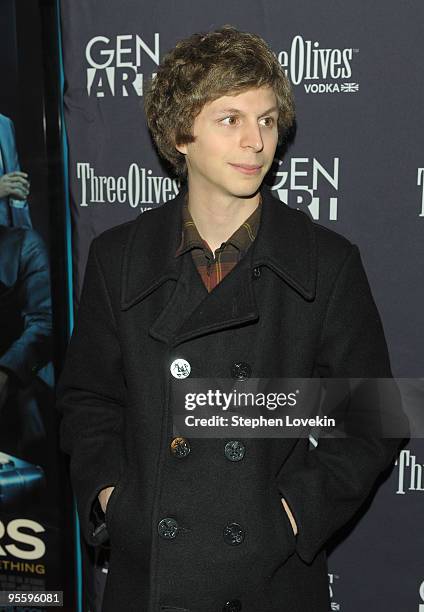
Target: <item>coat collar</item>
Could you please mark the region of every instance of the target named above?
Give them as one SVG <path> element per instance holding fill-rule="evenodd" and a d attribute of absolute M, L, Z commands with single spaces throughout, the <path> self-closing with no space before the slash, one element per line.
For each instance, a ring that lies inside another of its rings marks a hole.
<path fill-rule="evenodd" d="M 174 256 L 181 239 L 181 210 L 185 189 L 175 198 L 156 208 L 144 213 L 134 222 L 123 254 L 121 282 L 121 309 L 126 310 L 142 300 L 166 281 L 179 279 L 182 259 Z M 290 208 L 273 197 L 269 188 L 262 186 L 261 191 L 263 201 L 259 231 L 252 246 L 252 267 L 266 266 L 306 299 L 313 300 L 316 292 L 316 247 L 313 223 L 305 213 Z"/>

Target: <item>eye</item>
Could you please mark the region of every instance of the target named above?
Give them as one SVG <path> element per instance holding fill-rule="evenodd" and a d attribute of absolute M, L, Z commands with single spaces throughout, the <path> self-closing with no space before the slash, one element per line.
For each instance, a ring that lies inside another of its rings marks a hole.
<path fill-rule="evenodd" d="M 261 119 L 261 120 L 265 126 L 266 127 L 272 127 L 275 123 L 275 119 L 272 117 L 265 117 Z"/>
<path fill-rule="evenodd" d="M 237 120 L 237 116 L 233 115 L 226 117 L 220 121 L 225 125 L 236 125 Z"/>

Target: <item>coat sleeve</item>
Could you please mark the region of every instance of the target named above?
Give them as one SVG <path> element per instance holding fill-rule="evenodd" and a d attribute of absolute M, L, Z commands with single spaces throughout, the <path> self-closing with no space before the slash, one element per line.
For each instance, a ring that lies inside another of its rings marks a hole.
<path fill-rule="evenodd" d="M 19 263 L 19 271 L 16 286 L 16 305 L 23 320 L 23 329 L 21 334 L 0 358 L 0 366 L 11 374 L 17 386 L 27 387 L 32 382 L 38 371 L 48 363 L 51 357 L 52 349 L 52 325 L 49 266 L 47 253 L 43 240 L 34 230 L 23 229 Z"/>
<path fill-rule="evenodd" d="M 71 481 L 76 498 L 82 533 L 89 544 L 96 545 L 102 543 L 108 536 L 105 524 L 101 522 L 98 510 L 97 495 L 105 486 L 114 486 L 120 477 L 123 465 L 122 427 L 124 406 L 126 402 L 126 390 L 116 324 L 104 275 L 96 251 L 98 237 L 91 242 L 76 322 L 66 354 L 64 367 L 56 388 L 56 406 L 62 415 L 60 430 L 60 442 L 62 450 L 70 456 L 70 471 Z"/>
<path fill-rule="evenodd" d="M 395 407 L 391 423 L 396 422 L 400 437 L 391 438 L 373 435 L 361 435 L 365 428 L 358 427 L 354 436 L 320 438 L 316 448 L 308 450 L 308 438 L 300 439 L 289 457 L 277 475 L 277 483 L 281 496 L 285 498 L 295 518 L 298 528 L 296 551 L 303 561 L 310 564 L 333 534 L 350 520 L 369 495 L 379 474 L 389 466 L 409 434 L 408 422 L 398 402 L 391 401 L 391 411 Z M 328 304 L 321 336 L 321 342 L 316 367 L 328 378 L 392 378 L 388 352 L 380 317 L 371 293 L 358 248 L 352 244 L 350 250 L 337 276 Z M 349 417 L 354 428 L 355 406 L 351 405 L 354 414 Z M 363 406 L 356 405 L 359 413 L 363 412 Z M 375 418 L 376 407 L 372 406 L 372 411 Z"/>

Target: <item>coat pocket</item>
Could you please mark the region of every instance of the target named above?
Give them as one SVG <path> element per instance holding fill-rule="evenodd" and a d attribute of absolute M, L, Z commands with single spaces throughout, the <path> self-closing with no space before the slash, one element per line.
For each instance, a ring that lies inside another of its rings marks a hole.
<path fill-rule="evenodd" d="M 119 505 L 119 500 L 128 480 L 125 476 L 119 479 L 112 492 L 109 498 L 107 506 L 106 505 L 105 520 L 106 524 L 109 535 L 111 534 L 111 528 L 116 507 Z"/>
<path fill-rule="evenodd" d="M 296 548 L 296 535 L 295 535 L 289 518 L 281 500 L 283 496 L 279 493 L 276 483 L 271 485 L 271 498 L 272 512 L 275 534 L 278 541 L 281 552 L 282 563 L 290 556 L 293 554 Z"/>

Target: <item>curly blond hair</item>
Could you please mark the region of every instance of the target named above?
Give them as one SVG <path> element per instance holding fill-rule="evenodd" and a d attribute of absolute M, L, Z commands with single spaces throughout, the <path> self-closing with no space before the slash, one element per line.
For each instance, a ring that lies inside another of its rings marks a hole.
<path fill-rule="evenodd" d="M 149 83 L 144 96 L 144 107 L 148 127 L 160 155 L 170 163 L 176 175 L 181 178 L 185 178 L 187 174 L 185 156 L 175 148 L 175 143 L 184 144 L 193 142 L 192 128 L 195 119 L 205 104 L 225 95 L 233 95 L 253 88 L 271 86 L 276 96 L 279 113 L 278 120 L 279 144 L 283 142 L 284 138 L 294 121 L 294 104 L 290 83 L 276 56 L 261 37 L 252 33 L 239 31 L 231 26 L 227 25 L 208 33 L 196 33 L 178 42 L 173 50 L 166 54 L 155 76 Z"/>

